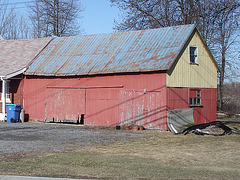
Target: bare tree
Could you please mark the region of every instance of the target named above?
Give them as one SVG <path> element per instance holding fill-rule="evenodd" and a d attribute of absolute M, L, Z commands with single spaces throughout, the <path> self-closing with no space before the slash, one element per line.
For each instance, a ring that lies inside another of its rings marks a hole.
<path fill-rule="evenodd" d="M 232 82 L 230 83 L 228 82 L 223 85 L 223 108 L 224 112 L 230 113 L 231 114 L 240 113 L 240 92 L 239 94 L 240 88 L 240 83 L 238 82 Z"/>
<path fill-rule="evenodd" d="M 59 36 L 74 35 L 80 33 L 81 30 L 79 24 L 77 20 L 79 19 L 79 13 L 83 11 L 84 9 L 82 5 L 76 1 L 72 0 L 35 0 L 35 2 L 33 6 L 29 6 L 30 8 L 30 18 L 33 26 L 34 32 L 34 37 L 38 37 Z"/>
<path fill-rule="evenodd" d="M 216 58 L 221 69 L 219 81 L 219 108 L 222 109 L 222 103 L 223 91 L 222 89 L 224 81 L 226 68 L 226 62 L 230 62 L 227 58 L 231 57 L 226 53 L 230 53 L 230 50 L 236 41 L 236 36 L 239 32 L 240 0 L 166 0 L 137 0 L 139 1 L 131 0 L 110 0 L 113 5 L 118 7 L 122 12 L 122 20 L 119 22 L 115 21 L 115 27 L 114 29 L 118 31 L 148 29 L 168 26 L 188 24 L 196 24 L 196 25 L 201 33 L 203 38 L 209 47 L 213 50 L 215 58 Z"/>
<path fill-rule="evenodd" d="M 226 68 L 227 63 L 230 67 L 235 64 L 237 59 L 235 59 L 235 61 L 231 63 L 231 54 L 233 53 L 232 50 L 235 50 L 234 46 L 237 42 L 239 32 L 240 8 L 240 2 L 235 2 L 231 0 L 225 0 L 223 1 L 217 1 L 219 2 L 215 8 L 215 12 L 214 24 L 212 25 L 214 28 L 214 34 L 212 40 L 211 49 L 213 50 L 215 57 L 218 61 L 221 71 L 219 77 L 219 89 L 218 87 L 219 95 L 218 107 L 221 111 L 223 108 L 223 87 L 225 78 Z M 233 71 L 232 69 L 229 70 Z"/>
<path fill-rule="evenodd" d="M 1 34 L 4 39 L 19 39 L 28 38 L 30 37 L 29 26 L 26 19 L 20 13 L 16 11 L 15 7 L 8 4 L 8 1 L 2 1 L 0 0 L 0 5 L 1 3 L 0 10 L 0 36 Z"/>
<path fill-rule="evenodd" d="M 31 32 L 29 30 L 29 25 L 24 17 L 24 16 L 19 13 L 18 12 L 18 16 L 15 15 L 15 18 L 13 18 L 7 27 L 8 28 L 7 31 L 4 36 L 6 40 L 7 39 L 26 39 L 31 38 Z"/>
<path fill-rule="evenodd" d="M 7 1 L 2 1 L 0 0 L 1 5 L 0 8 L 0 33 L 4 39 L 10 39 L 9 34 L 10 29 L 11 29 L 10 27 L 12 26 L 12 22 L 16 17 L 14 10 L 14 8 L 13 7 L 9 8 L 8 3 Z"/>
<path fill-rule="evenodd" d="M 208 0 L 155 0 L 141 0 L 137 1 L 133 0 L 110 0 L 112 3 L 112 5 L 118 6 L 121 11 L 122 9 L 122 21 L 118 22 L 115 21 L 115 27 L 114 29 L 118 31 L 133 30 L 147 29 L 178 25 L 187 24 L 197 24 L 202 34 L 205 39 L 210 36 L 209 33 L 211 33 L 209 25 L 213 23 L 213 14 L 212 9 L 216 6 L 212 3 L 207 3 Z"/>

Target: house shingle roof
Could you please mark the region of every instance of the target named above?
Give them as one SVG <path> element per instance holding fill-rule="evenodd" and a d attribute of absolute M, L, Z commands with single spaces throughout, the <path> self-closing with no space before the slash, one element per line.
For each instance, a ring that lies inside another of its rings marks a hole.
<path fill-rule="evenodd" d="M 181 26 L 169 27 L 156 29 L 125 32 L 121 32 L 106 34 L 87 35 L 67 37 L 60 37 L 54 38 L 51 42 L 34 60 L 25 73 L 25 74 L 30 75 L 57 76 L 64 76 L 85 75 L 114 73 L 133 72 L 144 72 L 164 70 L 168 70 L 171 66 L 183 48 L 195 28 L 195 25 L 183 25 Z"/>
<path fill-rule="evenodd" d="M 36 56 L 49 42 L 52 38 L 44 38 L 40 39 L 36 39 L 6 40 L 1 40 L 0 43 L 0 76 L 6 77 L 7 76 L 18 71 L 27 67 L 27 66 Z"/>

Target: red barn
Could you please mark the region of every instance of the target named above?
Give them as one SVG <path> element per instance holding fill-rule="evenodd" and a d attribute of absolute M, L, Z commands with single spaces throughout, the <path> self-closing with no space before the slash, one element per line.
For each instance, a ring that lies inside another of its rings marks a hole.
<path fill-rule="evenodd" d="M 217 84 L 217 78 L 218 66 L 198 31 L 194 25 L 179 26 L 148 30 L 124 32 L 105 34 L 54 38 L 36 57 L 28 67 L 24 74 L 24 107 L 31 120 L 51 122 L 80 122 L 87 125 L 108 126 L 135 124 L 144 126 L 145 128 L 167 130 L 170 121 L 177 119 L 172 114 L 183 117 L 192 116 L 197 124 L 216 120 Z"/>

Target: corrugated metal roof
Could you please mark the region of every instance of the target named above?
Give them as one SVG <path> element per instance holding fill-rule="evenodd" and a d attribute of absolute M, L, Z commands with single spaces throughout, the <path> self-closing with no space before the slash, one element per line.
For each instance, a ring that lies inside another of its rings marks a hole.
<path fill-rule="evenodd" d="M 25 74 L 31 75 L 60 76 L 83 75 L 115 73 L 130 72 L 140 72 L 164 70 L 168 70 L 182 49 L 195 27 L 194 25 L 184 25 L 182 26 L 168 27 L 164 28 L 148 30 L 112 33 L 108 34 L 104 34 L 88 35 L 68 37 L 59 37 L 54 39 L 37 57 L 29 67 Z"/>
<path fill-rule="evenodd" d="M 40 39 L 36 39 L 6 40 L 1 40 L 0 43 L 0 76 L 4 76 L 4 77 L 8 75 L 18 71 L 26 67 L 36 56 L 47 44 L 52 38 L 44 38 Z"/>

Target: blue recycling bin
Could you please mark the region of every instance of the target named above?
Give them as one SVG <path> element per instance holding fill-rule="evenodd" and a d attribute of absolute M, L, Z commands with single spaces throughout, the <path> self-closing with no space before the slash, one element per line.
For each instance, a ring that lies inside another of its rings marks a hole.
<path fill-rule="evenodd" d="M 19 122 L 19 118 L 21 109 L 21 105 L 17 104 L 8 104 L 6 105 L 7 113 L 7 123 L 12 123 Z"/>

